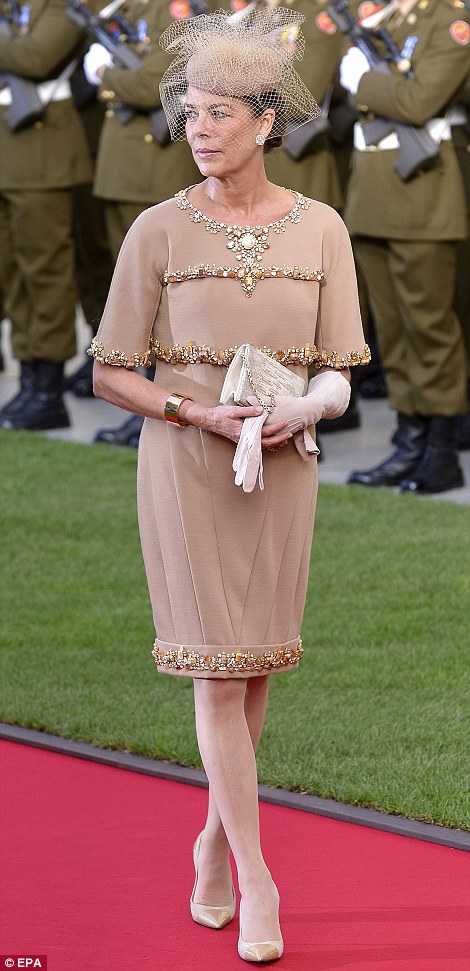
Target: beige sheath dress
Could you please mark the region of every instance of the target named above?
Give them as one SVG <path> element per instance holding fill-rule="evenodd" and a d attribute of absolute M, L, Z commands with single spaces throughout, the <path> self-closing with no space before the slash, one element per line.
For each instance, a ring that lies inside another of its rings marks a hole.
<path fill-rule="evenodd" d="M 277 221 L 265 226 L 239 228 L 216 222 L 192 206 L 190 189 L 146 211 L 135 221 L 122 246 L 102 321 L 90 352 L 102 363 L 133 368 L 156 358 L 156 383 L 171 393 L 189 396 L 205 406 L 216 406 L 234 350 L 245 341 L 265 350 L 307 380 L 307 365 L 340 368 L 369 361 L 361 326 L 354 267 L 348 234 L 338 214 L 327 206 L 292 193 L 292 211 Z M 296 668 L 303 653 L 300 630 L 305 601 L 317 489 L 316 458 L 304 462 L 292 441 L 276 453 L 263 450 L 264 487 L 247 494 L 234 483 L 234 442 L 192 426 L 184 427 L 146 418 L 141 435 L 138 465 L 138 505 L 141 540 L 157 637 L 152 651 L 159 671 L 184 676 L 210 678 L 252 677 Z"/>

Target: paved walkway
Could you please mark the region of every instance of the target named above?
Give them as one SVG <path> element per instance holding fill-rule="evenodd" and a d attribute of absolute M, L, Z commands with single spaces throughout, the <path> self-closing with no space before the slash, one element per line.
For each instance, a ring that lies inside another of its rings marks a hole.
<path fill-rule="evenodd" d="M 371 467 L 384 459 L 391 450 L 390 441 L 395 425 L 394 415 L 384 400 L 360 400 L 361 426 L 354 430 L 331 433 L 322 437 L 321 444 L 323 460 L 319 465 L 320 482 L 339 484 L 344 484 L 351 470 Z M 123 421 L 127 413 L 106 402 L 96 399 L 78 399 L 69 392 L 66 399 L 72 422 L 71 429 L 44 432 L 50 437 L 88 443 L 92 442 L 97 429 L 105 427 L 114 428 Z M 8 326 L 4 325 L 3 350 L 6 361 L 6 370 L 0 373 L 0 405 L 15 393 L 17 366 L 9 357 L 8 338 Z M 460 504 L 470 504 L 470 450 L 459 454 L 467 486 L 428 498 L 432 500 L 448 501 Z M 80 318 L 77 323 L 81 353 L 67 365 L 67 372 L 73 372 L 83 361 L 85 348 L 89 335 Z M 421 499 L 416 501 L 430 501 Z"/>

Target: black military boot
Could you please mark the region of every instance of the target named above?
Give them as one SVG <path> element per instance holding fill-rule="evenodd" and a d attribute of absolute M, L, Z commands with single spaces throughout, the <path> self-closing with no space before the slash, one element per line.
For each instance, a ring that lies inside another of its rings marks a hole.
<path fill-rule="evenodd" d="M 457 448 L 462 451 L 470 449 L 470 410 L 457 419 Z"/>
<path fill-rule="evenodd" d="M 361 398 L 366 399 L 383 399 L 387 398 L 387 386 L 381 369 L 378 369 L 376 372 L 367 377 L 362 380 L 359 385 L 359 393 Z"/>
<path fill-rule="evenodd" d="M 470 450 L 470 407 L 465 413 L 457 418 L 457 448 L 460 450 Z M 470 381 L 468 384 L 468 399 L 470 403 Z"/>
<path fill-rule="evenodd" d="M 419 464 L 411 475 L 403 479 L 400 485 L 400 493 L 433 494 L 464 486 L 464 479 L 457 452 L 457 418 L 434 416 L 428 419 L 428 432 L 425 449 Z"/>
<path fill-rule="evenodd" d="M 353 471 L 347 480 L 348 484 L 359 484 L 371 487 L 382 486 L 395 486 L 400 484 L 406 476 L 411 475 L 417 467 L 423 455 L 426 443 L 427 419 L 419 416 L 408 416 L 398 412 L 398 427 L 394 437 L 394 443 L 397 447 L 390 457 L 376 467 L 362 471 Z"/>
<path fill-rule="evenodd" d="M 1 419 L 0 424 L 5 428 L 20 430 L 42 430 L 70 427 L 70 420 L 63 401 L 62 395 L 64 366 L 62 362 L 55 362 L 44 360 L 37 360 L 34 365 L 35 377 L 33 391 L 21 408 L 8 418 Z"/>
<path fill-rule="evenodd" d="M 19 390 L 14 397 L 4 404 L 0 410 L 0 422 L 11 418 L 23 408 L 34 392 L 35 374 L 35 364 L 31 362 L 20 361 L 20 385 Z"/>
<path fill-rule="evenodd" d="M 114 429 L 104 429 L 98 430 L 93 440 L 96 442 L 137 448 L 144 419 L 141 415 L 133 415 L 121 425 Z"/>
<path fill-rule="evenodd" d="M 87 357 L 81 366 L 64 380 L 64 391 L 72 391 L 77 398 L 93 397 L 93 358 Z"/>
<path fill-rule="evenodd" d="M 123 424 L 114 429 L 101 429 L 96 432 L 94 439 L 95 442 L 111 444 L 121 446 L 137 448 L 139 444 L 140 434 L 144 420 L 143 416 L 135 415 L 131 415 Z M 155 375 L 155 366 L 153 365 L 145 368 L 145 377 L 149 380 L 153 380 Z"/>

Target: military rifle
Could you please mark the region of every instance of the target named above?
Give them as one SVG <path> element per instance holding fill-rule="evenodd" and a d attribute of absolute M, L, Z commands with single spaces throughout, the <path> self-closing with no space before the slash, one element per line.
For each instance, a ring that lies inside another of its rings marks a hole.
<path fill-rule="evenodd" d="M 142 65 L 142 56 L 127 45 L 131 43 L 143 43 L 140 33 L 120 15 L 114 13 L 109 19 L 94 15 L 81 0 L 67 0 L 67 15 L 72 21 L 85 30 L 110 53 L 116 65 L 132 70 L 139 70 Z M 171 139 L 163 108 L 156 108 L 148 112 L 151 133 L 156 142 L 162 146 L 167 145 Z M 117 117 L 122 124 L 127 124 L 138 113 L 132 106 L 121 104 L 116 109 Z M 194 16 L 207 12 L 207 7 L 203 0 L 190 0 L 191 9 Z"/>
<path fill-rule="evenodd" d="M 380 140 L 395 132 L 398 138 L 399 152 L 395 165 L 395 169 L 403 181 L 409 181 L 420 169 L 429 168 L 435 161 L 439 154 L 439 147 L 425 127 L 416 127 L 387 118 L 379 118 L 363 125 L 365 143 L 369 146 L 377 145 Z M 402 74 L 410 78 L 414 77 L 410 61 L 402 56 L 390 35 L 385 29 L 368 30 L 360 25 L 350 13 L 348 0 L 331 0 L 331 4 L 328 8 L 328 13 L 341 32 L 363 53 L 371 67 L 384 72 L 389 72 L 388 62 L 396 63 Z M 385 45 L 387 53 L 385 57 L 381 56 L 372 40 L 373 36 L 378 37 Z"/>
<path fill-rule="evenodd" d="M 95 15 L 79 0 L 66 0 L 67 6 L 66 15 L 75 23 L 87 32 L 110 53 L 116 65 L 131 70 L 139 70 L 142 66 L 142 57 L 127 44 L 141 40 L 137 31 L 121 17 L 114 16 L 108 20 Z M 170 142 L 170 136 L 163 108 L 148 111 L 151 135 L 162 147 Z M 138 113 L 129 105 L 119 105 L 116 109 L 116 114 L 121 124 L 126 124 Z"/>
<path fill-rule="evenodd" d="M 11 103 L 4 115 L 5 122 L 12 132 L 16 132 L 32 124 L 41 118 L 45 109 L 37 91 L 36 85 L 32 82 L 13 73 L 0 71 L 0 88 L 9 86 L 11 94 Z M 18 26 L 21 30 L 23 14 L 23 8 L 19 8 L 17 2 L 10 2 L 8 6 L 9 14 L 0 13 L 0 36 L 12 37 L 12 25 Z"/>
<path fill-rule="evenodd" d="M 324 100 L 320 107 L 320 114 L 315 118 L 307 122 L 288 134 L 283 140 L 283 149 L 290 157 L 296 161 L 300 161 L 309 155 L 313 150 L 318 139 L 322 134 L 330 132 L 330 125 L 329 114 L 331 98 L 331 85 Z"/>

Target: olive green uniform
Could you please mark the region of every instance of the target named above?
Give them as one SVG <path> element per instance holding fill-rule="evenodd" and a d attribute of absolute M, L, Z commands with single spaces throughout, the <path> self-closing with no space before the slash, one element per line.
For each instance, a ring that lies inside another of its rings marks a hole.
<path fill-rule="evenodd" d="M 50 101 L 42 119 L 17 132 L 11 132 L 5 121 L 6 105 L 0 106 L 0 276 L 8 295 L 8 308 L 12 323 L 12 349 L 15 357 L 24 362 L 41 359 L 62 362 L 73 356 L 76 350 L 75 331 L 76 296 L 72 231 L 72 207 L 73 187 L 91 180 L 91 167 L 84 131 L 71 98 Z M 13 32 L 13 37 L 0 36 L 0 70 L 13 73 L 38 83 L 58 78 L 66 65 L 74 58 L 83 39 L 82 31 L 64 16 L 64 0 L 30 0 L 30 23 L 26 33 Z"/>
<path fill-rule="evenodd" d="M 470 380 L 470 233 L 466 239 L 460 242 L 458 248 L 456 297 L 454 306 L 461 323 L 466 346 L 467 362 L 467 372 Z M 470 228 L 470 74 L 469 72 L 464 88 L 459 94 L 459 99 L 466 112 L 466 123 L 453 127 L 453 140 L 464 183 L 466 199 L 468 222 Z"/>
<path fill-rule="evenodd" d="M 355 150 L 344 216 L 354 240 L 355 255 L 366 281 L 392 407 L 404 415 L 453 416 L 463 413 L 467 406 L 463 340 L 459 323 L 453 308 L 458 241 L 466 238 L 468 230 L 463 184 L 452 141 L 446 140 L 441 142 L 439 163 L 404 182 L 394 169 L 397 149 Z M 401 51 L 410 36 L 416 38 L 412 62 L 415 78 L 407 78 L 393 66 L 387 75 L 370 70 L 361 78 L 355 100 L 359 110 L 417 126 L 444 115 L 459 99 L 459 91 L 468 72 L 467 17 L 458 0 L 420 0 L 401 24 L 388 20 L 387 27 Z"/>
<path fill-rule="evenodd" d="M 103 312 L 112 276 L 114 264 L 110 251 L 106 226 L 104 201 L 93 195 L 92 182 L 76 187 L 74 202 L 74 234 L 76 257 L 76 274 L 79 298 L 85 319 L 95 334 Z M 79 111 L 86 135 L 92 161 L 95 167 L 100 135 L 104 119 L 105 106 L 98 102 L 96 88 L 86 82 L 81 63 L 72 76 L 72 88 L 75 103 Z"/>
<path fill-rule="evenodd" d="M 105 70 L 102 84 L 99 89 L 99 99 L 109 103 L 99 145 L 94 191 L 96 195 L 106 200 L 106 215 L 111 248 L 116 258 L 124 237 L 131 224 L 143 210 L 172 196 L 183 187 L 198 182 L 201 178 L 186 141 L 172 142 L 164 146 L 157 144 L 150 131 L 149 111 L 160 108 L 159 85 L 162 75 L 173 59 L 158 44 L 159 37 L 173 20 L 167 0 L 131 0 L 118 11 L 135 27 L 139 19 L 145 19 L 150 43 L 142 57 L 142 66 L 138 71 L 113 66 Z M 122 124 L 114 108 L 114 103 L 122 103 L 135 109 L 136 113 L 126 124 Z M 171 8 L 191 14 L 189 4 L 172 5 Z"/>
<path fill-rule="evenodd" d="M 321 2 L 313 0 L 282 0 L 281 6 L 291 7 L 307 18 L 301 28 L 305 36 L 305 53 L 303 59 L 295 62 L 295 67 L 305 84 L 320 105 L 323 101 L 338 69 L 344 47 L 344 40 L 328 16 L 326 10 L 328 0 Z M 282 148 L 277 149 L 266 156 L 266 169 L 269 179 L 278 184 L 295 189 L 310 197 L 340 209 L 342 198 L 339 178 L 332 144 L 328 133 L 324 132 L 316 137 L 308 154 L 301 160 L 295 160 Z"/>

